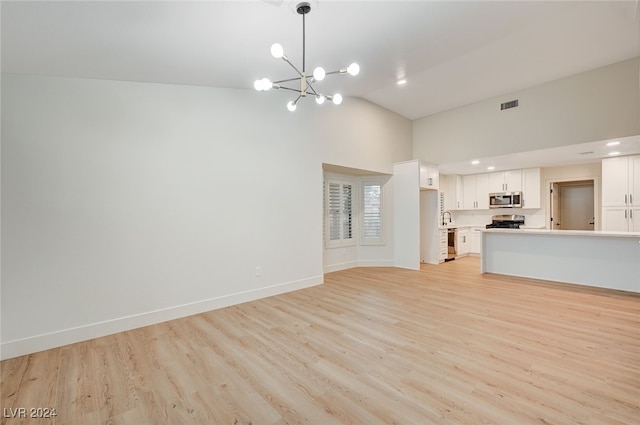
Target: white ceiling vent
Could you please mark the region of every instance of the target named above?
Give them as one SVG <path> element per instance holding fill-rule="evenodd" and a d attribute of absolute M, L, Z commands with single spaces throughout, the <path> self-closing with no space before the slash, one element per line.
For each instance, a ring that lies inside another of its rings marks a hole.
<path fill-rule="evenodd" d="M 513 108 L 518 107 L 518 99 L 507 102 L 501 104 L 501 110 L 504 110 Z"/>

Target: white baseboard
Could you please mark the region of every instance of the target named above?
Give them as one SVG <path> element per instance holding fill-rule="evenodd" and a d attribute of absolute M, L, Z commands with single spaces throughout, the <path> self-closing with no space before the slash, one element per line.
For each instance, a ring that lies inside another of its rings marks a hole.
<path fill-rule="evenodd" d="M 159 323 L 259 299 L 318 285 L 323 283 L 323 276 L 316 276 L 310 278 L 237 293 L 167 308 L 119 318 L 102 322 L 94 323 L 22 339 L 5 342 L 0 345 L 0 360 L 16 357 L 108 335 Z"/>
<path fill-rule="evenodd" d="M 356 261 L 352 261 L 334 264 L 324 266 L 324 272 L 327 273 L 339 271 L 348 269 L 356 267 L 394 267 L 394 260 L 358 260 Z"/>
<path fill-rule="evenodd" d="M 357 265 L 359 267 L 394 267 L 394 260 L 392 259 L 390 260 L 358 260 Z"/>
<path fill-rule="evenodd" d="M 329 273 L 348 269 L 353 268 L 358 266 L 358 263 L 355 261 L 350 261 L 348 262 L 338 263 L 324 266 L 324 271 L 325 273 Z"/>

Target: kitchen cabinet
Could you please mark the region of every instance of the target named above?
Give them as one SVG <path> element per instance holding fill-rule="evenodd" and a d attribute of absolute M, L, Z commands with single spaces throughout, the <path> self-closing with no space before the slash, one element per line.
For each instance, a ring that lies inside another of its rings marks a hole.
<path fill-rule="evenodd" d="M 523 208 L 538 209 L 542 207 L 541 204 L 542 197 L 541 196 L 541 177 L 540 168 L 522 169 L 522 181 L 523 203 Z"/>
<path fill-rule="evenodd" d="M 439 262 L 444 262 L 448 255 L 448 238 L 447 229 L 440 229 L 439 232 Z"/>
<path fill-rule="evenodd" d="M 421 261 L 437 265 L 439 256 L 438 239 L 438 190 L 421 190 L 420 184 L 421 162 L 417 160 L 394 163 L 392 180 L 393 190 L 394 266 L 408 269 L 419 270 Z"/>
<path fill-rule="evenodd" d="M 419 179 L 419 170 L 418 161 L 408 161 L 394 164 L 393 169 L 393 208 L 394 240 L 394 267 L 405 268 L 419 270 L 420 266 L 420 251 L 421 221 Z"/>
<path fill-rule="evenodd" d="M 439 175 L 440 190 L 444 192 L 444 210 L 448 211 L 459 210 L 463 208 L 463 180 L 461 175 Z"/>
<path fill-rule="evenodd" d="M 470 249 L 469 228 L 458 228 L 456 234 L 457 239 L 456 240 L 456 256 L 464 256 L 468 254 Z"/>
<path fill-rule="evenodd" d="M 511 170 L 509 171 L 489 173 L 489 193 L 502 192 L 511 192 L 522 191 L 522 170 Z"/>
<path fill-rule="evenodd" d="M 638 204 L 640 205 L 640 155 L 622 157 L 608 158 L 602 160 L 602 206 L 628 206 Z"/>
<path fill-rule="evenodd" d="M 639 231 L 640 227 L 640 155 L 619 157 L 602 159 L 602 230 L 609 231 Z"/>
<path fill-rule="evenodd" d="M 470 240 L 469 253 L 479 255 L 481 248 L 481 242 L 482 230 L 486 227 L 470 227 Z"/>
<path fill-rule="evenodd" d="M 602 230 L 609 231 L 632 232 L 640 232 L 640 205 L 630 207 L 603 207 L 601 221 L 602 219 Z"/>
<path fill-rule="evenodd" d="M 463 209 L 467 210 L 476 209 L 488 209 L 489 197 L 489 174 L 477 174 L 475 175 L 467 175 L 463 176 Z"/>
<path fill-rule="evenodd" d="M 439 171 L 437 166 L 421 162 L 419 164 L 420 169 L 419 178 L 419 183 L 420 189 L 439 189 Z"/>

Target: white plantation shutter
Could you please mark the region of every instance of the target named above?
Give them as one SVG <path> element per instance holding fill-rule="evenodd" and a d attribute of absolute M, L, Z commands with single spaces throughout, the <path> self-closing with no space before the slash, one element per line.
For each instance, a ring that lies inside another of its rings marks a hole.
<path fill-rule="evenodd" d="M 342 236 L 343 239 L 353 239 L 352 230 L 352 184 L 344 184 L 342 187 L 342 223 L 343 227 Z"/>
<path fill-rule="evenodd" d="M 362 236 L 364 240 L 378 240 L 382 238 L 381 185 L 377 183 L 363 183 L 363 213 Z"/>
<path fill-rule="evenodd" d="M 382 192 L 383 185 L 381 179 L 371 180 L 363 180 L 362 185 L 362 218 L 360 224 L 361 243 L 364 245 L 371 245 L 384 244 L 383 219 L 382 209 L 383 205 Z"/>
<path fill-rule="evenodd" d="M 326 186 L 326 190 L 325 194 L 326 198 L 326 217 L 327 245 L 333 246 L 351 243 L 353 242 L 353 204 L 352 200 L 353 190 L 353 186 L 351 182 L 333 180 L 329 180 Z"/>
<path fill-rule="evenodd" d="M 329 182 L 328 199 L 328 218 L 329 240 L 341 240 L 340 224 L 341 200 L 340 183 Z"/>

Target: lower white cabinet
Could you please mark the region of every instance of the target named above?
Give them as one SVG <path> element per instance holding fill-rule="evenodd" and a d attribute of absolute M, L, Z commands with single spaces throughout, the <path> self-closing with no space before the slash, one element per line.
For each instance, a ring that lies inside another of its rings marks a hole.
<path fill-rule="evenodd" d="M 630 207 L 625 207 L 622 206 L 618 207 L 604 207 L 602 210 L 602 230 L 609 231 L 632 232 L 640 232 L 640 206 Z"/>
<path fill-rule="evenodd" d="M 482 230 L 486 227 L 472 227 L 470 230 L 470 243 L 469 254 L 475 254 L 479 255 L 481 250 L 481 242 Z"/>
<path fill-rule="evenodd" d="M 444 262 L 447 257 L 448 253 L 448 237 L 447 230 L 445 229 L 440 229 L 439 232 L 439 262 Z"/>
<path fill-rule="evenodd" d="M 459 228 L 457 229 L 456 252 L 456 256 L 461 256 L 468 255 L 470 248 L 470 233 L 469 228 Z"/>

